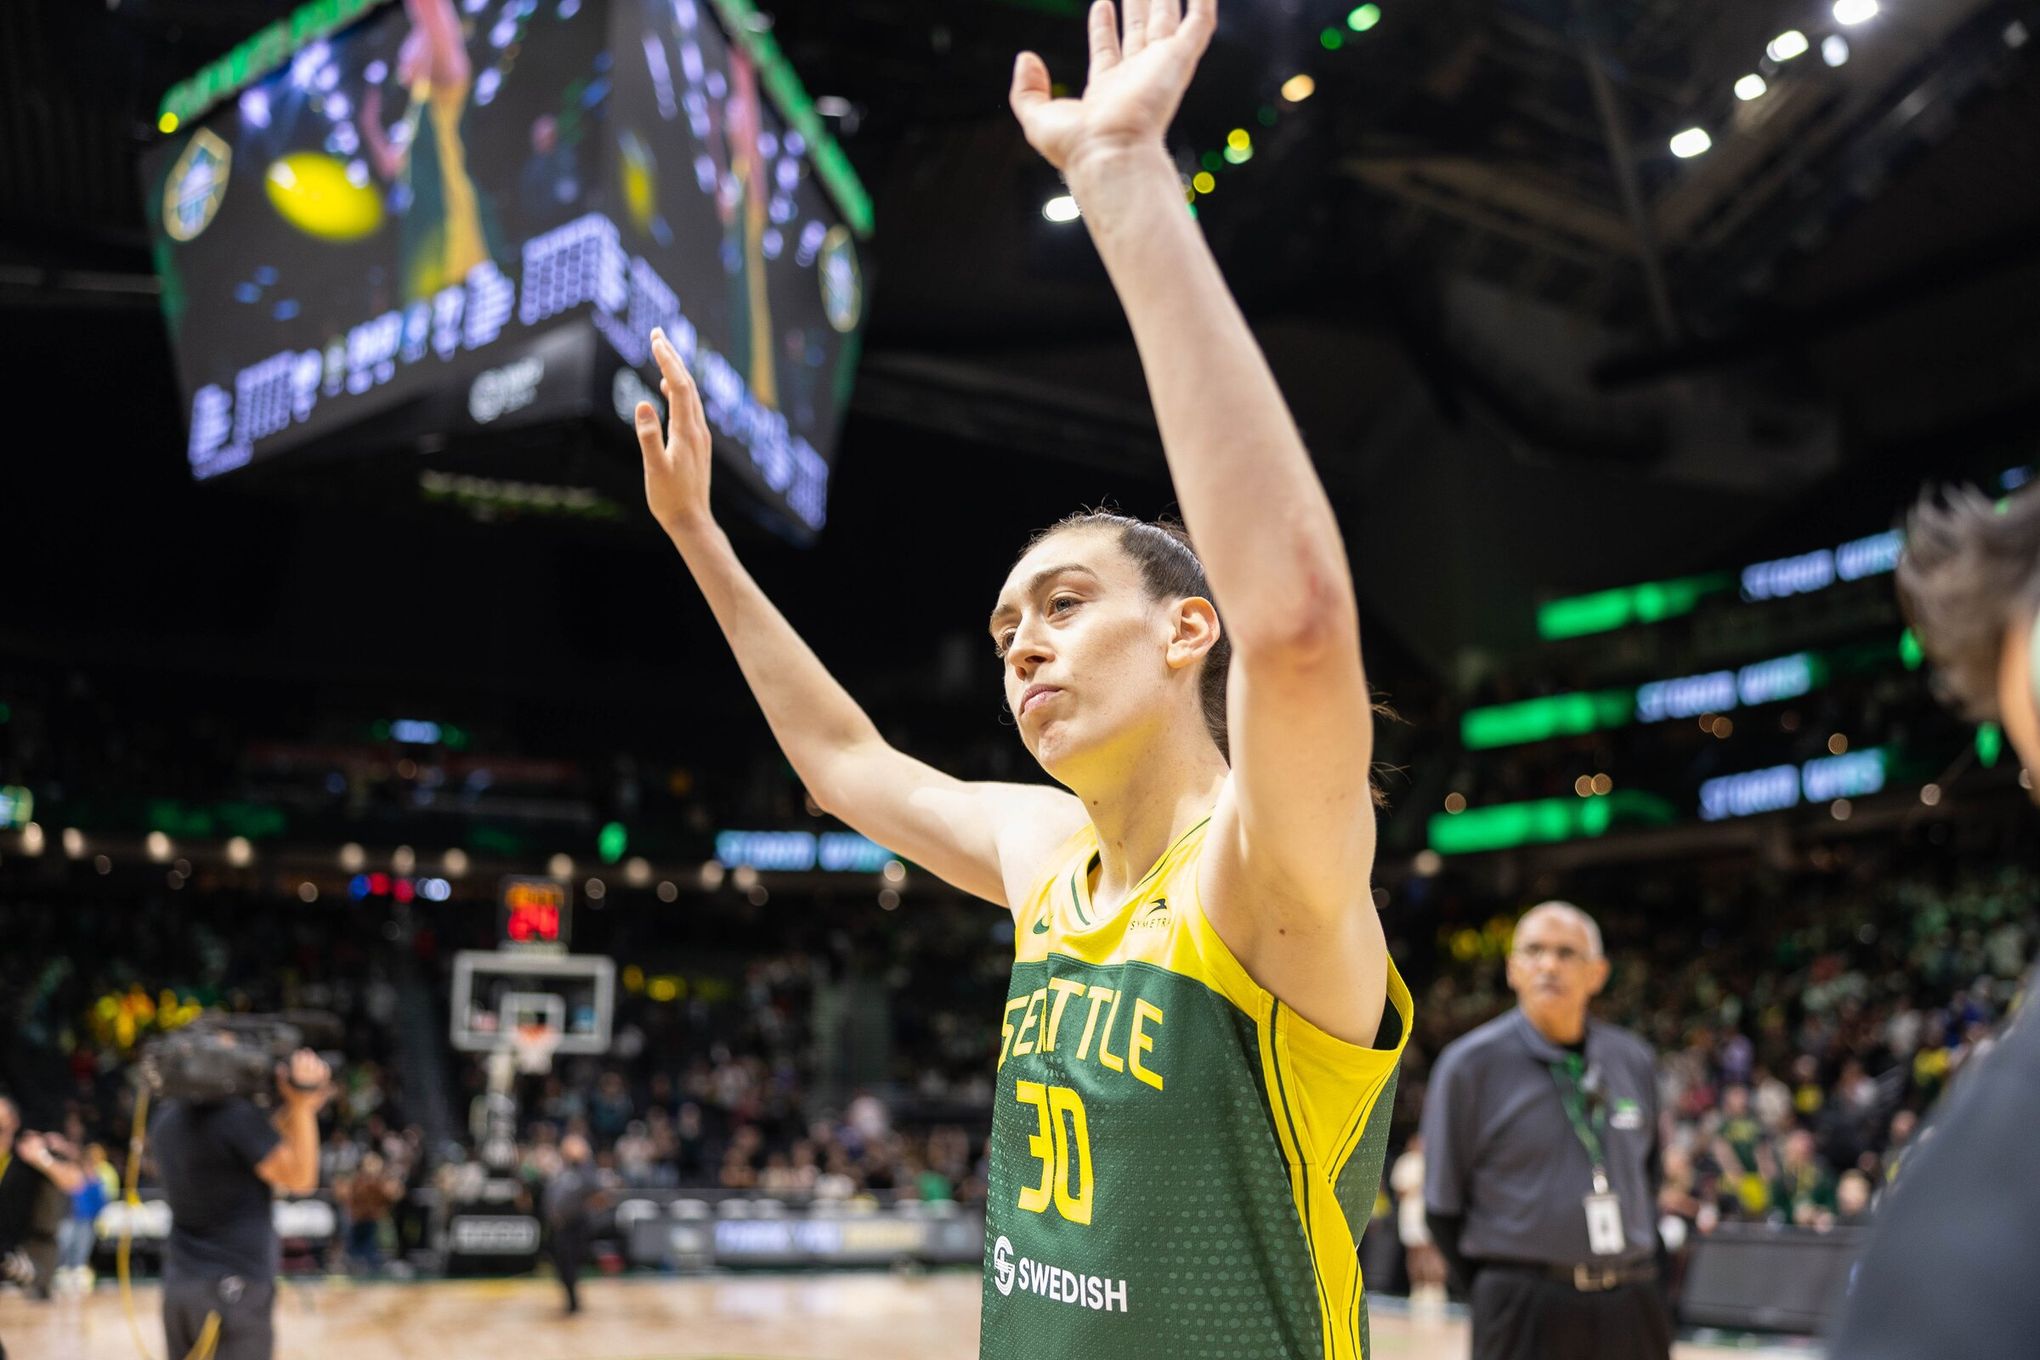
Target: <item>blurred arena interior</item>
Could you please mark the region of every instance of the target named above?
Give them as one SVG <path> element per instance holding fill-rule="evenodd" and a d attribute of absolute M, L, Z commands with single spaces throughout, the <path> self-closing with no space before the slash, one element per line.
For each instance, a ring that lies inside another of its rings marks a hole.
<path fill-rule="evenodd" d="M 978 623 L 1028 534 L 1086 503 L 1157 515 L 1172 495 L 1132 340 L 1074 207 L 1003 105 L 1014 51 L 1080 69 L 1081 2 L 458 0 L 471 66 L 460 130 L 400 112 L 410 4 L 217 0 L 23 0 L 0 8 L 0 310 L 13 436 L 0 490 L 10 567 L 0 603 L 0 1080 L 25 1122 L 124 1160 L 140 1046 L 205 1011 L 331 1011 L 342 1026 L 315 1195 L 283 1203 L 282 1354 L 853 1357 L 973 1354 L 994 1068 L 1014 924 L 823 814 L 775 747 L 699 596 L 648 518 L 627 410 L 652 381 L 641 319 L 679 317 L 729 388 L 714 412 L 722 503 L 749 567 L 893 744 L 965 779 L 1034 780 Z M 1657 1046 L 1664 1158 L 1659 1210 L 1685 1356 L 1756 1345 L 1810 1355 L 1880 1193 L 1934 1100 L 1994 1041 L 2040 933 L 2027 776 L 2003 735 L 1943 709 L 1892 590 L 1903 512 L 1929 483 L 2015 491 L 2040 463 L 2040 5 L 2030 0 L 1381 0 L 1232 0 L 1171 139 L 1191 203 L 1285 391 L 1340 518 L 1361 605 L 1386 791 L 1373 896 L 1416 1005 L 1388 1154 L 1405 1154 L 1439 1048 L 1510 1005 L 1501 965 L 1522 909 L 1561 896 L 1599 919 L 1614 972 L 1596 1011 Z M 135 1208 L 109 1203 L 46 1303 L 0 1287 L 0 1338 L 19 1356 L 100 1360 L 132 1352 L 110 1276 L 123 1227 L 148 1279 L 169 1221 L 148 1165 Z M 1412 1287 L 1388 1184 L 1360 1247 L 1382 1355 L 1463 1354 L 1462 1310 Z M 591 1140 L 600 1185 L 586 1319 L 560 1322 L 540 1255 L 539 1203 L 569 1132 Z M 417 161 L 466 139 L 474 255 L 449 191 L 443 239 L 413 239 L 431 188 Z"/>

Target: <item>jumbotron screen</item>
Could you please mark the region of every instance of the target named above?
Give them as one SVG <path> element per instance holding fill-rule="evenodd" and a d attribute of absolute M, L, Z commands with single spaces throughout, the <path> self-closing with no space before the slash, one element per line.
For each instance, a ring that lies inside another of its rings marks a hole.
<path fill-rule="evenodd" d="M 445 435 L 594 413 L 630 447 L 629 412 L 639 396 L 658 401 L 646 336 L 658 324 L 674 338 L 699 382 L 722 464 L 805 534 L 822 525 L 831 460 L 854 369 L 864 300 L 855 237 L 815 175 L 812 149 L 767 97 L 752 53 L 729 39 L 707 0 L 401 0 L 297 51 L 277 69 L 165 139 L 144 164 L 165 310 L 188 408 L 190 469 L 203 480 L 298 449 L 343 447 L 332 438 L 373 417 L 379 435 Z"/>

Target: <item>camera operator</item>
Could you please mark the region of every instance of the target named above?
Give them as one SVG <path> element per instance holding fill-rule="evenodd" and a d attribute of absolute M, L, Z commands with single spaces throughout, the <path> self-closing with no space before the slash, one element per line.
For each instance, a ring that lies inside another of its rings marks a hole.
<path fill-rule="evenodd" d="M 163 1309 L 170 1360 L 182 1360 L 198 1346 L 214 1314 L 219 1320 L 214 1360 L 269 1360 L 273 1346 L 272 1305 L 281 1252 L 272 1217 L 272 1194 L 303 1195 L 315 1191 L 319 1177 L 318 1112 L 330 1095 L 330 1068 L 313 1050 L 299 1049 L 276 1073 L 281 1104 L 268 1117 L 247 1097 L 203 1101 L 169 1099 L 151 1123 L 150 1142 L 173 1218 L 164 1261 Z"/>
<path fill-rule="evenodd" d="M 19 1109 L 11 1099 L 0 1097 L 0 1283 L 17 1283 L 34 1297 L 47 1298 L 56 1265 L 58 1228 L 69 1215 L 69 1197 L 84 1184 L 84 1172 L 71 1155 L 69 1145 L 58 1136 L 22 1130 Z"/>

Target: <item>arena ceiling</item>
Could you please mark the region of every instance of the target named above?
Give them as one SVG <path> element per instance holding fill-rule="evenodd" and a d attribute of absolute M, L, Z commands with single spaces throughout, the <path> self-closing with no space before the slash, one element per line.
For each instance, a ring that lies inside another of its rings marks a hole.
<path fill-rule="evenodd" d="M 1199 216 L 1262 337 L 1343 514 L 1371 616 L 1438 674 L 1467 639 L 1522 635 L 1530 595 L 1622 583 L 1796 543 L 1825 515 L 1845 537 L 1867 513 L 1884 519 L 1922 473 L 2031 458 L 2040 395 L 2040 88 L 2040 4 L 2029 0 L 1893 0 L 1852 28 L 1807 0 L 1384 0 L 1371 27 L 1356 32 L 1344 0 L 1233 0 L 1178 128 L 1186 174 L 1235 127 L 1252 130 L 1252 159 L 1222 168 Z M 1013 51 L 1040 49 L 1059 78 L 1080 77 L 1083 25 L 1077 0 L 781 0 L 774 34 L 826 110 L 877 204 L 873 318 L 841 467 L 838 518 L 969 504 L 1007 544 L 1052 508 L 1109 495 L 1149 512 L 1166 496 L 1157 444 L 1125 326 L 1079 227 L 1046 222 L 1040 208 L 1059 186 L 1018 137 L 1003 102 Z M 248 0 L 29 0 L 0 7 L 0 306 L 24 395 L 97 362 L 131 370 L 165 365 L 134 170 L 161 90 L 290 7 Z M 136 389 L 174 481 L 176 408 L 161 374 Z M 1712 149 L 1680 161 L 1668 141 L 1690 126 L 1709 130 Z M 1795 27 L 1810 50 L 1774 61 L 1765 46 Z M 1316 86 L 1300 103 L 1278 93 L 1299 72 Z M 1754 73 L 1767 92 L 1744 103 L 1731 87 Z"/>

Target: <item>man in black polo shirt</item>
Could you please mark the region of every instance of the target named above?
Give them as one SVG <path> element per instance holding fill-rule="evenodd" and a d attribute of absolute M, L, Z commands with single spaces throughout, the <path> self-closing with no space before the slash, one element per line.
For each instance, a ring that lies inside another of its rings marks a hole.
<path fill-rule="evenodd" d="M 280 1104 L 271 1117 L 240 1096 L 214 1102 L 167 1101 L 151 1124 L 150 1143 L 173 1219 L 164 1262 L 163 1306 L 168 1352 L 172 1360 L 189 1355 L 218 1317 L 215 1360 L 268 1360 L 272 1353 L 274 1285 L 281 1253 L 272 1218 L 272 1194 L 305 1195 L 317 1189 L 319 1170 L 318 1112 L 329 1096 L 330 1068 L 307 1048 L 277 1073 Z"/>
<path fill-rule="evenodd" d="M 1517 925 L 1507 974 L 1520 1005 L 1443 1049 L 1427 1088 L 1422 1123 L 1426 1160 L 1424 1203 L 1433 1238 L 1471 1292 L 1474 1360 L 1669 1360 L 1671 1322 L 1657 1284 L 1655 1210 L 1657 1108 L 1654 1057 L 1647 1043 L 1628 1032 L 1589 1018 L 1589 1001 L 1605 984 L 1609 969 L 1596 923 L 1569 903 L 1548 902 L 1529 911 Z"/>

